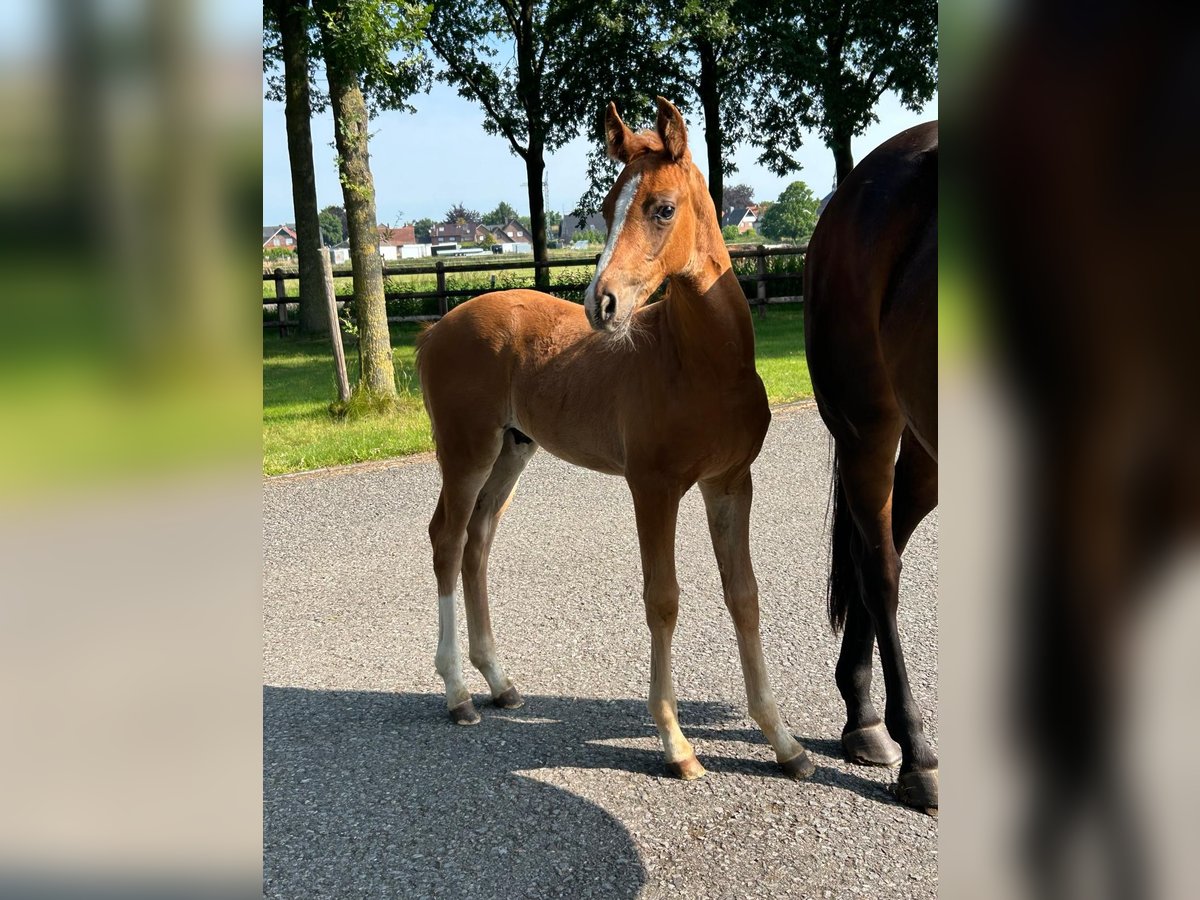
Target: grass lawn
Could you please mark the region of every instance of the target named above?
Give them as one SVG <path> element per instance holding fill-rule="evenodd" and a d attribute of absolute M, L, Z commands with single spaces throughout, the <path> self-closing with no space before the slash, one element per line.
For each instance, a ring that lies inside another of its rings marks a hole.
<path fill-rule="evenodd" d="M 263 334 L 263 474 L 279 474 L 334 465 L 402 456 L 432 449 L 431 435 L 414 369 L 414 341 L 421 325 L 397 324 L 391 330 L 397 376 L 402 396 L 401 411 L 393 417 L 360 419 L 352 422 L 334 422 L 327 410 L 336 393 L 330 345 L 327 339 L 279 338 L 275 332 Z M 778 306 L 769 309 L 765 320 L 755 317 L 757 366 L 772 405 L 809 397 L 812 393 L 804 351 L 802 310 L 798 307 Z M 352 384 L 355 378 L 357 359 L 352 339 L 347 338 L 346 353 Z"/>

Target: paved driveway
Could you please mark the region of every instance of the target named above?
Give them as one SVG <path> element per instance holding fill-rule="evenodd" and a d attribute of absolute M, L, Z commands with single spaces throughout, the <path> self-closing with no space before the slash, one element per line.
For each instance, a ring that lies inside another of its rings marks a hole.
<path fill-rule="evenodd" d="M 847 765 L 837 751 L 843 712 L 832 678 L 837 649 L 822 608 L 828 468 L 826 435 L 814 407 L 778 409 L 755 471 L 756 495 L 752 542 L 761 595 L 765 654 L 784 718 L 815 758 L 817 774 L 800 784 L 779 776 L 769 747 L 747 715 L 733 629 L 723 603 L 698 491 L 684 497 L 678 535 L 681 612 L 675 640 L 675 674 L 682 726 L 710 775 L 686 784 L 664 777 L 659 741 L 645 705 L 649 662 L 632 507 L 623 481 L 567 466 L 542 451 L 531 461 L 492 550 L 492 612 L 499 652 L 528 703 L 518 711 L 500 711 L 486 705 L 486 684 L 472 668 L 466 672 L 484 723 L 471 729 L 449 723 L 434 662 L 437 608 L 426 529 L 440 481 L 433 459 L 269 481 L 264 488 L 265 691 L 264 695 L 265 891 L 270 897 L 934 897 L 937 884 L 937 821 L 897 806 L 885 789 L 895 772 Z M 937 747 L 937 513 L 919 528 L 906 551 L 900 613 L 912 686 Z M 879 666 L 874 685 L 882 709 Z"/>

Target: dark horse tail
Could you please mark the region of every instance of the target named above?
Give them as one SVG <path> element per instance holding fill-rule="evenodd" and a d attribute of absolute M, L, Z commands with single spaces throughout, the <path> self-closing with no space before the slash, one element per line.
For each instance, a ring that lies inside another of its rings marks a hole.
<path fill-rule="evenodd" d="M 861 535 L 850 511 L 840 473 L 837 455 L 834 450 L 830 502 L 832 517 L 829 576 L 827 586 L 827 605 L 830 624 L 836 634 L 844 627 L 850 603 L 861 602 L 861 589 L 855 558 L 861 555 Z"/>

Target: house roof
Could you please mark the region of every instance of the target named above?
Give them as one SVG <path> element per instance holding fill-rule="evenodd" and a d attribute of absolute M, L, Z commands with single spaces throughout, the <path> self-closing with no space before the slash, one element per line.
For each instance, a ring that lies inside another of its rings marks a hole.
<path fill-rule="evenodd" d="M 437 223 L 431 227 L 431 234 L 450 235 L 473 235 L 478 227 L 478 223 L 444 223 Z"/>
<path fill-rule="evenodd" d="M 291 237 L 296 238 L 295 225 L 294 223 L 269 226 L 262 226 L 263 237 L 262 239 L 264 244 L 269 240 L 282 231 L 288 233 Z"/>
<path fill-rule="evenodd" d="M 415 226 L 409 225 L 388 227 L 381 224 L 378 228 L 381 246 L 403 246 L 417 243 L 415 231 Z"/>
<path fill-rule="evenodd" d="M 513 226 L 521 232 L 527 235 L 532 233 L 519 221 L 515 219 L 511 219 L 499 228 L 501 231 L 506 233 L 510 226 Z"/>
<path fill-rule="evenodd" d="M 722 226 L 739 225 L 749 216 L 754 216 L 756 211 L 751 207 L 735 207 L 725 214 L 721 221 Z"/>
<path fill-rule="evenodd" d="M 819 217 L 823 212 L 834 195 L 835 191 L 830 191 L 819 203 L 816 214 Z"/>

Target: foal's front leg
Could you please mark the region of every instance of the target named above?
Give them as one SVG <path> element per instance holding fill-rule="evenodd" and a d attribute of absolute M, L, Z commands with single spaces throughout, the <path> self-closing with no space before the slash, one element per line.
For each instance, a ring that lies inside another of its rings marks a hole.
<path fill-rule="evenodd" d="M 701 483 L 700 488 L 705 502 L 711 538 L 721 575 L 725 602 L 734 622 L 745 683 L 750 715 L 760 726 L 775 752 L 777 760 L 787 774 L 794 778 L 807 778 L 815 771 L 815 767 L 802 745 L 795 739 L 782 720 L 768 678 L 760 639 L 758 586 L 752 567 L 749 544 L 749 524 L 752 501 L 752 477 L 748 472 L 734 480 L 720 483 Z"/>
<path fill-rule="evenodd" d="M 648 706 L 662 740 L 669 772 L 686 781 L 703 777 L 706 773 L 679 727 L 671 666 L 671 645 L 677 617 L 679 592 L 675 569 L 674 546 L 678 507 L 683 491 L 676 485 L 640 484 L 631 479 L 630 485 L 633 495 L 644 577 L 644 600 L 647 622 L 651 636 L 651 677 Z"/>

